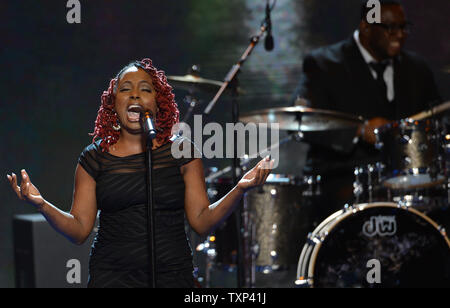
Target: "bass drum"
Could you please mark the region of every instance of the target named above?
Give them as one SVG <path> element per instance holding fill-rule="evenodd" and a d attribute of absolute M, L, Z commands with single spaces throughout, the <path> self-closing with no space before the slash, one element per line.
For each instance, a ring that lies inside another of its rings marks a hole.
<path fill-rule="evenodd" d="M 356 205 L 334 213 L 320 224 L 309 237 L 308 243 L 303 247 L 298 264 L 296 285 L 306 287 L 448 287 L 450 283 L 450 243 L 444 230 L 428 217 L 415 209 L 399 207 L 396 203 L 368 203 Z"/>

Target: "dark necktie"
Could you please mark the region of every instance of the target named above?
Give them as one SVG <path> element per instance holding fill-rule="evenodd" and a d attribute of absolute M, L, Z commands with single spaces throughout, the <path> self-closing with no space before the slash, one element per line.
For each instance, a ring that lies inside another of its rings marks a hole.
<path fill-rule="evenodd" d="M 383 99 L 388 100 L 387 97 L 387 86 L 384 80 L 384 73 L 389 63 L 388 61 L 384 61 L 380 62 L 370 62 L 369 64 L 375 71 L 377 75 L 376 80 L 380 92 L 381 92 Z"/>

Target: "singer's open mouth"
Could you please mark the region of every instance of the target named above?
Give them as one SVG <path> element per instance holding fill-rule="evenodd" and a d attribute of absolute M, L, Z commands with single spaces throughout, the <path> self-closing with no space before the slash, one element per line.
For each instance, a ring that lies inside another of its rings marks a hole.
<path fill-rule="evenodd" d="M 140 116 L 141 111 L 143 110 L 141 106 L 139 105 L 130 105 L 127 110 L 127 118 L 129 122 L 139 122 Z"/>

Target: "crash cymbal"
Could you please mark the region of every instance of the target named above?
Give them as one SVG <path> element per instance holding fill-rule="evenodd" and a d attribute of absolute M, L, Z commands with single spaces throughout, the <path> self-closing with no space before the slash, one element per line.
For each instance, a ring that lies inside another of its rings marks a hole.
<path fill-rule="evenodd" d="M 407 119 L 414 120 L 420 120 L 431 117 L 431 116 L 440 114 L 441 113 L 450 109 L 450 101 L 447 102 L 442 104 L 441 104 L 432 108 L 432 109 L 421 112 L 410 117 Z"/>
<path fill-rule="evenodd" d="M 167 79 L 172 86 L 177 89 L 181 89 L 186 90 L 192 92 L 209 92 L 214 93 L 218 91 L 223 84 L 223 82 L 213 80 L 205 79 L 196 75 L 189 74 L 182 76 L 168 76 Z"/>
<path fill-rule="evenodd" d="M 310 132 L 335 130 L 355 128 L 364 122 L 363 118 L 348 114 L 329 110 L 315 109 L 302 106 L 295 106 L 293 107 L 287 107 L 267 109 L 258 111 L 255 111 L 241 115 L 240 121 L 246 123 L 278 123 L 280 130 Z"/>

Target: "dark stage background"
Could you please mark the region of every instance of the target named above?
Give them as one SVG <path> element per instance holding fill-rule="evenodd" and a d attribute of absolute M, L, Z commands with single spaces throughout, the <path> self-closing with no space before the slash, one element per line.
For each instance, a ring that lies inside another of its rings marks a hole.
<path fill-rule="evenodd" d="M 150 57 L 156 66 L 170 75 L 184 75 L 192 64 L 200 64 L 202 77 L 221 80 L 247 47 L 250 36 L 256 34 L 264 14 L 265 1 L 261 0 L 107 1 L 81 1 L 81 24 L 68 24 L 66 20 L 66 1 L 46 1 L 21 0 L 0 2 L 1 21 L 0 66 L 1 70 L 0 97 L 0 173 L 2 177 L 0 188 L 0 287 L 14 287 L 14 265 L 12 235 L 12 218 L 14 214 L 35 213 L 34 209 L 18 200 L 6 181 L 6 174 L 25 168 L 45 198 L 65 211 L 70 210 L 75 166 L 80 152 L 92 140 L 88 133 L 92 131 L 102 92 L 120 68 L 132 60 Z M 273 16 L 275 48 L 271 53 L 264 51 L 263 43 L 259 44 L 240 74 L 240 83 L 243 93 L 239 101 L 242 112 L 275 106 L 287 106 L 301 73 L 302 56 L 313 48 L 341 40 L 349 36 L 358 24 L 359 0 L 278 0 Z M 407 46 L 427 59 L 433 70 L 444 99 L 450 98 L 450 34 L 448 20 L 450 5 L 449 0 L 407 0 L 405 4 L 408 15 L 415 25 Z M 281 165 L 275 172 L 300 174 L 304 156 L 305 144 L 286 144 L 281 149 Z M 223 123 L 230 120 L 230 98 L 223 97 L 212 113 L 212 121 Z M 186 92 L 175 90 L 182 117 L 186 109 L 182 102 Z M 226 160 L 204 160 L 206 166 L 225 166 L 230 162 Z M 213 95 L 201 95 L 203 103 L 196 111 L 201 112 Z"/>

